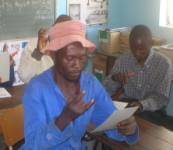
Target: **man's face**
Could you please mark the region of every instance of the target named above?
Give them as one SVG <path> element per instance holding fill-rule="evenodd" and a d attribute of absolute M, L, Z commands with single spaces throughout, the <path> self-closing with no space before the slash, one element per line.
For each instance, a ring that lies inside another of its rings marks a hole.
<path fill-rule="evenodd" d="M 86 64 L 87 59 L 86 50 L 80 45 L 82 44 L 75 42 L 77 43 L 74 43 L 70 44 L 61 50 L 56 53 L 55 59 L 55 63 L 56 71 L 57 71 L 66 79 L 70 81 L 77 81 L 80 77 L 81 72 L 84 68 Z"/>
<path fill-rule="evenodd" d="M 131 50 L 135 58 L 136 58 L 138 62 L 145 62 L 145 60 L 146 60 L 148 56 L 152 45 L 151 40 L 146 39 L 142 38 L 138 37 L 140 38 L 137 38 L 131 41 L 130 44 Z"/>

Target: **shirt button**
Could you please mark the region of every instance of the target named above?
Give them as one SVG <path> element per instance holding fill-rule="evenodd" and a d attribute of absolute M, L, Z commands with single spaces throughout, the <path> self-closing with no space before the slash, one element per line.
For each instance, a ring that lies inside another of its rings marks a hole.
<path fill-rule="evenodd" d="M 48 133 L 46 136 L 46 137 L 49 142 L 52 138 L 52 135 Z"/>

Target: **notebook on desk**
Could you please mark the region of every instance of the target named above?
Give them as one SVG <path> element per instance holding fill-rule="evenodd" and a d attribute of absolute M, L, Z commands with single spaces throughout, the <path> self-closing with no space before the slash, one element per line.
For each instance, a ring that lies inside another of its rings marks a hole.
<path fill-rule="evenodd" d="M 9 81 L 10 67 L 10 57 L 8 52 L 0 52 L 0 76 L 1 82 L 4 82 Z"/>

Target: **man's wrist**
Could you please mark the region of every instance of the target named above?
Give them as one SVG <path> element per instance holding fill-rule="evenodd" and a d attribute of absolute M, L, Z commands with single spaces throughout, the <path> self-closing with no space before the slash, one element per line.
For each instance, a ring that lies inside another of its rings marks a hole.
<path fill-rule="evenodd" d="M 64 130 L 65 127 L 69 125 L 72 120 L 73 119 L 69 119 L 71 118 L 63 112 L 62 111 L 61 115 L 56 118 L 55 121 L 56 127 L 57 125 L 60 130 Z"/>
<path fill-rule="evenodd" d="M 61 112 L 60 116 L 58 116 L 55 120 L 55 124 L 62 130 L 67 126 L 71 123 L 69 122 L 72 122 L 76 117 L 76 115 L 69 111 L 67 110 L 69 109 L 64 109 L 62 113 Z"/>

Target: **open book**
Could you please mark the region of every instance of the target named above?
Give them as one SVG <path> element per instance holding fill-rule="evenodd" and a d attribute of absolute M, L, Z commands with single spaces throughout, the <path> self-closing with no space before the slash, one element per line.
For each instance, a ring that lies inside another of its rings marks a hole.
<path fill-rule="evenodd" d="M 125 108 L 127 105 L 127 103 L 121 102 L 114 102 L 114 104 L 117 108 L 117 111 L 115 111 L 99 126 L 95 129 L 90 132 L 92 133 L 99 132 L 107 130 L 114 129 L 118 123 L 124 120 L 129 118 L 130 117 L 137 111 L 138 107 L 133 107 Z"/>
<path fill-rule="evenodd" d="M 0 52 L 0 73 L 1 83 L 8 81 L 9 81 L 10 67 L 10 57 L 8 52 Z"/>

